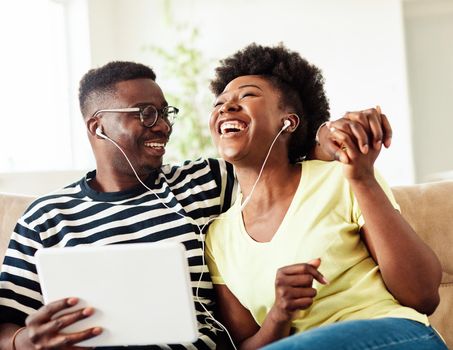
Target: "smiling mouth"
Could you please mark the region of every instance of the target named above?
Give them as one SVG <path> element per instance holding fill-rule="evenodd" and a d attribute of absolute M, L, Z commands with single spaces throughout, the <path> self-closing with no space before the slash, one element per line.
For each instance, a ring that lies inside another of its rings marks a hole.
<path fill-rule="evenodd" d="M 161 149 L 165 148 L 166 144 L 167 143 L 151 142 L 146 142 L 143 144 L 147 147 L 155 149 Z"/>
<path fill-rule="evenodd" d="M 231 121 L 226 121 L 221 124 L 219 130 L 221 135 L 226 135 L 228 134 L 241 132 L 247 128 L 247 124 L 239 120 L 229 120 Z"/>

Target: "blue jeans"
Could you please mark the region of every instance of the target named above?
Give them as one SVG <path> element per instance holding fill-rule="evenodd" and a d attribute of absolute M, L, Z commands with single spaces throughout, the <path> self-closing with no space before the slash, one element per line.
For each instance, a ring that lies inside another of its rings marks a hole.
<path fill-rule="evenodd" d="M 327 349 L 338 350 L 432 350 L 448 350 L 445 344 L 434 330 L 430 327 L 418 322 L 406 319 L 398 318 L 380 318 L 382 319 L 364 320 L 344 321 L 298 333 L 270 344 L 263 348 L 263 350 L 294 350 L 298 349 L 309 350 L 323 350 Z"/>

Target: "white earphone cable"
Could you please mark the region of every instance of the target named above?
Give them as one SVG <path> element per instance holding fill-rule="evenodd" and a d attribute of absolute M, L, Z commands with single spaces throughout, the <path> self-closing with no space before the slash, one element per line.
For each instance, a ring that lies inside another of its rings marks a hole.
<path fill-rule="evenodd" d="M 265 166 L 270 155 L 272 149 L 277 139 L 280 135 L 285 129 L 286 128 L 282 128 L 276 136 L 271 144 L 268 151 L 257 178 L 254 184 L 253 185 L 251 190 L 249 194 L 244 200 L 244 201 L 241 206 L 241 211 L 243 211 L 250 200 L 258 182 L 259 182 Z"/>
<path fill-rule="evenodd" d="M 203 231 L 208 224 L 215 220 L 222 219 L 219 217 L 214 217 L 209 219 L 201 228 L 195 220 L 178 212 L 175 208 L 172 208 L 167 205 L 158 194 L 143 182 L 138 175 L 134 167 L 126 154 L 120 146 L 113 140 L 101 132 L 100 132 L 99 136 L 109 141 L 119 149 L 127 161 L 137 179 L 143 186 L 157 197 L 164 206 L 183 218 L 187 219 L 196 226 L 199 232 L 202 246 L 202 262 L 203 266 L 201 272 L 197 285 L 195 295 L 197 301 L 209 316 L 206 320 L 212 320 L 215 324 L 210 326 L 217 331 L 221 330 L 225 331 L 234 349 L 237 350 L 233 340 L 229 332 L 225 326 L 214 317 L 201 301 L 199 295 L 199 290 L 204 272 L 204 268 L 206 265 L 205 256 L 205 241 Z M 241 210 L 242 212 L 249 201 L 262 174 L 272 149 L 277 139 L 280 135 L 287 127 L 286 124 L 278 133 L 271 144 L 268 151 L 257 178 L 250 193 L 241 206 Z M 220 328 L 216 328 L 216 323 Z"/>
<path fill-rule="evenodd" d="M 196 221 L 190 217 L 184 215 L 180 213 L 174 208 L 169 207 L 155 191 L 154 191 L 141 180 L 131 162 L 126 154 L 123 150 L 115 141 L 103 134 L 102 137 L 114 144 L 118 148 L 125 158 L 130 166 L 139 182 L 148 190 L 155 195 L 166 208 L 171 210 L 178 215 L 188 220 L 196 226 L 199 232 L 202 245 L 202 265 L 203 263 L 202 271 L 199 278 L 196 289 L 195 296 L 198 302 L 209 316 L 207 319 L 210 319 L 216 323 L 220 328 L 216 328 L 215 325 L 210 325 L 217 331 L 222 330 L 226 332 L 232 345 L 235 350 L 237 349 L 232 338 L 230 334 L 226 328 L 222 323 L 215 319 L 211 312 L 207 309 L 200 299 L 199 294 L 199 290 L 203 274 L 204 274 L 204 268 L 206 265 L 204 254 L 205 250 L 205 244 L 204 240 L 203 231 L 208 224 L 213 221 L 220 218 L 216 217 L 210 219 L 200 228 Z"/>

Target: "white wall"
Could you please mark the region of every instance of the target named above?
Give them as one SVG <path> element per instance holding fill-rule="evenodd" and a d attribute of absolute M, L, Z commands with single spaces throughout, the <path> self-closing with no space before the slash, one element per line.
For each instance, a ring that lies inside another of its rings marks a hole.
<path fill-rule="evenodd" d="M 64 171 L 52 170 L 54 171 L 42 172 L 30 172 L 8 173 L 0 173 L 0 192 L 36 196 L 43 195 L 64 187 L 81 179 L 85 175 L 85 171 L 80 170 Z"/>
<path fill-rule="evenodd" d="M 89 28 L 88 9 L 88 0 L 66 0 L 68 52 L 70 69 L 69 82 L 69 106 L 71 121 L 71 128 L 70 139 L 72 152 L 71 155 L 73 161 L 72 168 L 79 169 L 90 169 L 94 168 L 94 158 L 87 138 L 85 125 L 80 111 L 78 99 L 78 86 L 81 78 L 91 66 L 91 40 Z"/>
<path fill-rule="evenodd" d="M 416 170 L 416 178 L 418 182 L 448 178 L 453 178 L 453 115 L 451 104 L 453 97 L 453 0 L 431 0 L 429 1 L 409 1 L 404 4 L 407 44 L 408 67 L 413 121 L 413 133 Z"/>
<path fill-rule="evenodd" d="M 0 191 L 35 195 L 45 193 L 73 182 L 86 171 L 65 171 L 68 169 L 89 167 L 92 157 L 83 131 L 84 125 L 78 111 L 77 94 L 77 87 L 80 75 L 90 67 L 88 27 L 86 1 L 79 0 L 50 1 L 46 0 L 2 0 L 0 4 L 0 46 L 2 50 L 0 70 L 2 81 L 0 88 L 0 103 L 1 107 L 0 120 Z"/>
<path fill-rule="evenodd" d="M 414 181 L 413 161 L 411 147 L 411 130 L 407 91 L 403 25 L 400 0 L 284 0 L 276 1 L 250 0 L 246 2 L 238 0 L 222 1 L 198 0 L 170 2 L 176 21 L 196 23 L 201 32 L 201 45 L 206 55 L 216 59 L 225 57 L 253 41 L 264 44 L 275 44 L 282 41 L 290 48 L 299 52 L 322 69 L 326 79 L 326 88 L 331 102 L 332 118 L 340 117 L 346 111 L 367 108 L 379 104 L 391 120 L 394 131 L 394 140 L 390 150 L 384 150 L 378 161 L 378 166 L 391 184 L 408 184 Z M 170 48 L 175 39 L 175 34 L 162 10 L 168 2 L 140 0 L 91 0 L 89 4 L 93 66 L 97 66 L 114 59 L 136 60 L 154 66 L 159 76 L 159 63 L 152 58 L 149 53 L 142 50 L 143 46 L 151 44 Z M 157 81 L 163 86 L 165 92 L 165 82 Z"/>
<path fill-rule="evenodd" d="M 19 131 L 13 128 L 24 118 L 2 114 L 2 126 L 8 130 L 7 135 L 21 145 L 31 163 L 40 160 L 33 153 L 51 141 L 55 141 L 59 151 L 63 152 L 62 145 L 70 145 L 72 151 L 64 151 L 64 159 L 78 169 L 89 169 L 95 165 L 78 109 L 77 90 L 79 80 L 89 67 L 96 67 L 114 59 L 135 60 L 153 66 L 158 74 L 158 81 L 166 92 L 173 88 L 171 79 L 162 77 L 163 65 L 160 59 L 144 49 L 147 44 L 171 49 L 182 33 L 174 29 L 174 22 L 192 23 L 200 29 L 200 48 L 208 58 L 218 59 L 229 55 L 253 41 L 264 44 L 275 44 L 282 41 L 291 49 L 296 50 L 323 69 L 334 118 L 341 116 L 345 111 L 365 108 L 379 104 L 391 119 L 395 137 L 391 150 L 384 150 L 378 162 L 378 166 L 392 185 L 412 183 L 414 179 L 411 146 L 411 129 L 408 103 L 402 14 L 400 0 L 282 0 L 278 1 L 250 0 L 246 2 L 239 0 L 221 1 L 199 0 L 64 0 L 70 18 L 67 27 L 69 37 L 67 59 L 71 72 L 68 90 L 60 89 L 67 96 L 56 102 L 63 105 L 61 117 L 71 119 L 70 130 L 59 143 L 56 135 L 58 123 L 51 127 L 52 136 L 37 135 L 30 123 Z M 27 40 L 14 35 L 14 28 L 7 28 L 2 33 L 2 45 L 8 64 L 2 66 L 14 73 L 14 62 L 23 62 L 21 67 L 27 67 L 27 60 L 34 59 L 33 55 L 21 54 L 8 46 L 10 42 L 28 49 Z M 416 166 L 429 168 L 431 172 L 443 170 L 445 164 L 430 162 L 429 154 L 434 152 L 429 141 L 419 142 L 421 130 L 428 130 L 428 125 L 419 122 L 414 134 L 418 142 L 417 154 L 423 156 Z M 8 89 L 0 97 L 4 106 L 18 98 L 32 96 L 33 84 L 40 84 L 39 72 L 35 71 L 25 80 L 16 80 L 27 88 Z M 48 185 L 57 184 L 58 178 L 45 177 L 46 181 L 40 182 L 30 173 L 23 181 L 46 187 L 41 191 L 47 191 Z M 437 132 L 451 130 L 451 122 L 446 117 L 440 124 L 447 127 Z M 438 143 L 435 150 L 445 149 L 447 137 L 440 134 L 444 143 Z M 61 157 L 53 163 L 60 169 L 67 167 Z M 57 154 L 55 146 L 37 153 Z M 10 188 L 3 180 L 0 184 L 0 191 Z M 6 142 L 3 149 L 14 148 L 11 142 Z M 2 15 L 11 16 L 6 9 Z M 13 106 L 22 104 L 16 101 Z"/>
<path fill-rule="evenodd" d="M 64 87 L 68 86 L 67 73 L 68 56 L 65 47 L 64 7 L 59 3 L 42 0 L 0 1 L 0 77 L 1 81 L 0 86 L 0 171 L 21 171 L 27 169 L 42 170 L 44 166 L 56 169 L 71 166 L 70 143 L 67 137 L 70 127 L 68 111 L 68 91 Z"/>

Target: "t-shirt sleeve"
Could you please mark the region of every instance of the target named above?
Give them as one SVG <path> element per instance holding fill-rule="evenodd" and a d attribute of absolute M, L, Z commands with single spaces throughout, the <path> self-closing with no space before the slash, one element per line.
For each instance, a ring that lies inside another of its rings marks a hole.
<path fill-rule="evenodd" d="M 25 318 L 43 305 L 43 299 L 36 269 L 34 256 L 37 249 L 42 247 L 38 233 L 29 227 L 22 217 L 18 222 L 12 235 L 5 256 L 1 269 L 0 280 L 0 323 L 14 323 L 23 326 L 25 323 Z"/>
<path fill-rule="evenodd" d="M 400 211 L 400 207 L 397 202 L 390 187 L 379 171 L 375 169 L 375 175 L 376 179 L 394 208 L 399 211 Z M 353 205 L 354 217 L 360 228 L 365 224 L 365 220 L 364 219 L 356 198 L 354 197 L 353 196 L 353 201 L 354 201 Z"/>
<path fill-rule="evenodd" d="M 210 273 L 213 284 L 225 284 L 225 283 L 220 273 L 215 259 L 215 255 L 214 251 L 213 246 L 215 239 L 215 235 L 212 228 L 216 225 L 212 224 L 208 231 L 206 241 L 205 257 Z"/>

